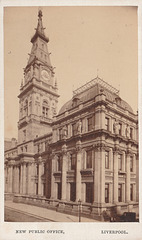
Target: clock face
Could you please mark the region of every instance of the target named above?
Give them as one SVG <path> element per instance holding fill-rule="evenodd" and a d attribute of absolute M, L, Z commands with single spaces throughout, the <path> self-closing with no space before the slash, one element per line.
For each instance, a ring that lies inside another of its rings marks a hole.
<path fill-rule="evenodd" d="M 48 71 L 44 70 L 42 70 L 41 75 L 41 76 L 43 79 L 44 80 L 48 81 L 49 79 L 49 75 Z"/>

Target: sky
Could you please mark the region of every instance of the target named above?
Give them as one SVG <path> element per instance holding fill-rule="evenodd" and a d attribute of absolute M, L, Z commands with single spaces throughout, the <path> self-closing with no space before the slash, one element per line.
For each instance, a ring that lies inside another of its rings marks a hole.
<path fill-rule="evenodd" d="M 55 67 L 55 76 L 57 79 L 60 97 L 58 104 L 58 111 L 64 103 L 72 98 L 72 90 L 77 88 L 96 77 L 97 75 L 105 81 L 120 91 L 120 97 L 129 103 L 135 114 L 138 108 L 138 42 L 137 7 L 102 7 L 90 6 L 92 7 L 80 6 L 71 7 L 42 7 L 43 17 L 43 26 L 46 27 L 45 33 L 49 38 L 48 48 L 51 53 L 51 62 L 53 67 Z M 38 7 L 6 7 L 4 10 L 4 104 L 5 118 L 4 122 L 5 128 L 5 138 L 17 137 L 18 133 L 17 126 L 19 115 L 19 101 L 17 97 L 19 93 L 20 85 L 23 78 L 23 69 L 26 65 L 28 60 L 28 53 L 30 53 L 32 45 L 30 41 L 35 32 L 37 26 L 38 12 Z"/>

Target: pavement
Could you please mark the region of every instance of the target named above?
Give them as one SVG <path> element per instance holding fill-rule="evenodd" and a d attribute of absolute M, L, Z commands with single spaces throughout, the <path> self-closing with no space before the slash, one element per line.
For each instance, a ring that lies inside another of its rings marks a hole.
<path fill-rule="evenodd" d="M 57 212 L 53 210 L 48 209 L 36 206 L 20 203 L 15 203 L 11 201 L 5 201 L 5 207 L 10 209 L 14 211 L 17 211 L 21 213 L 23 212 L 23 214 L 27 214 L 27 218 L 29 216 L 34 216 L 38 218 L 43 219 L 43 223 L 45 221 L 64 222 L 77 222 L 79 221 L 79 217 L 77 216 L 70 215 L 63 213 Z M 85 217 L 81 217 L 81 222 L 98 222 L 97 220 L 86 218 Z"/>

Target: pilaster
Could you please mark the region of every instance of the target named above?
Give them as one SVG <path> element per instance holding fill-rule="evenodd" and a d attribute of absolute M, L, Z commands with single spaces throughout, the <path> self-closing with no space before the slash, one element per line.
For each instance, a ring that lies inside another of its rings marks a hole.
<path fill-rule="evenodd" d="M 62 148 L 62 185 L 61 192 L 62 190 L 61 196 L 61 200 L 65 201 L 67 196 L 66 195 L 66 187 L 67 183 L 66 180 L 66 176 L 67 166 L 66 166 L 68 158 L 67 153 L 67 147 L 65 143 Z"/>
<path fill-rule="evenodd" d="M 57 199 L 57 183 L 55 183 L 55 180 L 54 173 L 56 170 L 56 166 L 57 156 L 53 153 L 51 156 L 52 160 L 51 175 L 51 199 Z"/>
<path fill-rule="evenodd" d="M 126 202 L 129 202 L 130 200 L 130 155 L 131 154 L 127 153 L 126 158 Z"/>
<path fill-rule="evenodd" d="M 114 151 L 114 158 L 113 165 L 114 167 L 113 172 L 114 176 L 113 181 L 114 179 L 113 186 L 113 199 L 114 203 L 118 203 L 118 152 L 116 148 Z"/>
<path fill-rule="evenodd" d="M 97 144 L 95 147 L 95 164 L 94 181 L 94 203 L 98 203 L 102 204 L 105 203 L 105 146 L 102 144 Z"/>
<path fill-rule="evenodd" d="M 81 172 L 80 174 L 81 166 L 82 154 L 81 141 L 78 141 L 76 147 L 77 151 L 77 155 L 76 170 L 76 201 L 77 203 L 80 198 L 81 200 Z"/>
<path fill-rule="evenodd" d="M 23 173 L 22 180 L 23 178 L 22 184 L 23 182 L 22 186 L 23 184 L 22 189 L 23 190 L 22 193 L 25 194 L 26 194 L 26 164 L 24 161 L 23 166 Z"/>

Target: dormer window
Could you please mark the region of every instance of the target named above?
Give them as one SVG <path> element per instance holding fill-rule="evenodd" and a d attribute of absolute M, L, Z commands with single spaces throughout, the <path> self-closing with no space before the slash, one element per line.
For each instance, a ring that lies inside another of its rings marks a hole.
<path fill-rule="evenodd" d="M 72 106 L 75 107 L 79 104 L 80 99 L 76 97 L 73 99 L 73 101 Z"/>
<path fill-rule="evenodd" d="M 119 105 L 120 107 L 121 103 L 121 98 L 120 97 L 116 97 L 115 100 L 118 106 Z"/>

